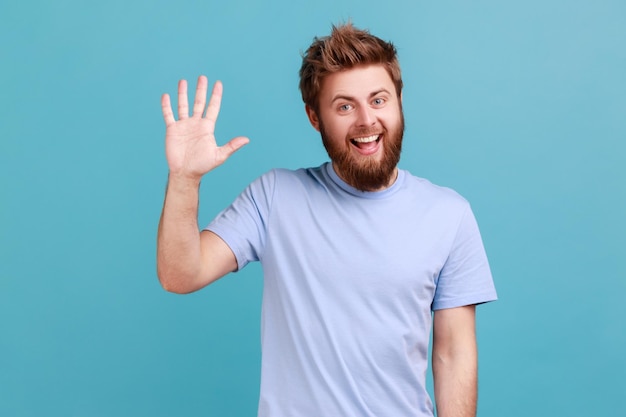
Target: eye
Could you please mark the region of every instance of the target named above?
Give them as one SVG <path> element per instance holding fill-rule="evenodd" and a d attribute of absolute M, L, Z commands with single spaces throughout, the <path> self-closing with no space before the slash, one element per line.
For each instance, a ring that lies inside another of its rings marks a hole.
<path fill-rule="evenodd" d="M 380 97 L 373 99 L 372 104 L 375 106 L 382 106 L 387 101 L 383 98 Z"/>
<path fill-rule="evenodd" d="M 339 111 L 344 112 L 350 111 L 352 109 L 352 105 L 350 104 L 343 104 L 338 107 Z"/>

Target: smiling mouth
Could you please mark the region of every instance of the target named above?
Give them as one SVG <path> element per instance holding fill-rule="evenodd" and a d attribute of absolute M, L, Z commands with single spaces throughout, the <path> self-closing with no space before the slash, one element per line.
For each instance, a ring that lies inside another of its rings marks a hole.
<path fill-rule="evenodd" d="M 370 150 L 375 148 L 380 141 L 381 135 L 377 134 L 372 136 L 353 138 L 349 141 L 355 146 L 361 150 Z"/>

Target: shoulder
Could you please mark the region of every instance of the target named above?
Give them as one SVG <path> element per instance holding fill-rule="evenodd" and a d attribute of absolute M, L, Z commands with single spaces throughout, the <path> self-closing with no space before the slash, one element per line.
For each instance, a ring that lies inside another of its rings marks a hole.
<path fill-rule="evenodd" d="M 264 199 L 268 201 L 273 201 L 277 198 L 292 198 L 297 195 L 301 195 L 310 191 L 315 188 L 315 184 L 320 182 L 321 177 L 319 168 L 304 168 L 298 169 L 274 168 L 264 173 L 255 179 L 249 184 L 244 193 L 249 195 L 252 199 L 257 200 Z"/>
<path fill-rule="evenodd" d="M 275 168 L 265 173 L 258 178 L 256 182 L 266 183 L 266 184 L 270 183 L 277 187 L 309 187 L 316 183 L 324 182 L 323 165 L 318 167 L 293 169 L 279 168 Z"/>
<path fill-rule="evenodd" d="M 460 194 L 451 188 L 434 184 L 427 179 L 413 175 L 409 171 L 403 170 L 405 179 L 403 185 L 406 191 L 412 195 L 427 203 L 439 206 L 440 205 L 457 208 L 463 211 L 469 207 L 469 202 Z"/>

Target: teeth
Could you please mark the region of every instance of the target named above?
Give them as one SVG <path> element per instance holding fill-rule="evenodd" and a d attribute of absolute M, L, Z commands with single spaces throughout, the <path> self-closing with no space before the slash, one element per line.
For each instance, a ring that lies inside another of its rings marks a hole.
<path fill-rule="evenodd" d="M 373 136 L 358 138 L 354 138 L 353 141 L 361 143 L 367 143 L 372 142 L 378 139 L 379 137 L 379 135 L 371 135 Z"/>

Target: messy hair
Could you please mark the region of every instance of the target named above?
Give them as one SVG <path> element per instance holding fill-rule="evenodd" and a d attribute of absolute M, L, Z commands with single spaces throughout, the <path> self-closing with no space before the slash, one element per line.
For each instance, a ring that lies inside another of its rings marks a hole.
<path fill-rule="evenodd" d="M 333 25 L 331 35 L 319 38 L 315 37 L 312 43 L 303 55 L 303 59 L 299 74 L 301 79 L 299 85 L 304 103 L 316 111 L 319 110 L 319 94 L 324 78 L 330 74 L 364 65 L 378 64 L 383 65 L 388 72 L 395 86 L 397 95 L 400 96 L 403 84 L 396 49 L 393 44 L 370 34 L 368 30 L 357 29 L 350 22 L 339 26 Z"/>

